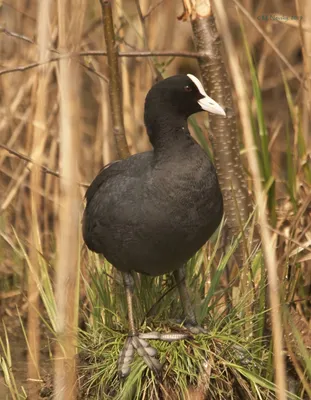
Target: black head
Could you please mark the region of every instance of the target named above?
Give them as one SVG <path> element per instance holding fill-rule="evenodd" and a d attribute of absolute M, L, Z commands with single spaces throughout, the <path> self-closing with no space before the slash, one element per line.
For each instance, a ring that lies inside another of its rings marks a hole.
<path fill-rule="evenodd" d="M 226 116 L 225 112 L 220 105 L 210 98 L 206 93 L 201 82 L 194 76 L 189 74 L 187 75 L 177 75 L 170 77 L 155 84 L 150 90 L 147 95 L 145 105 L 145 117 L 146 125 L 149 118 L 156 113 L 158 117 L 160 113 L 169 114 L 176 117 L 186 119 L 193 114 L 202 111 L 207 111 L 219 115 Z"/>

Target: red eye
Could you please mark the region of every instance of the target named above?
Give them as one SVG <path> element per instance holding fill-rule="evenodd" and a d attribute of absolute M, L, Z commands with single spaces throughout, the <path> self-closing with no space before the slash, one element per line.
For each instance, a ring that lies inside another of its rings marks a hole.
<path fill-rule="evenodd" d="M 184 90 L 187 92 L 191 92 L 192 90 L 192 88 L 191 87 L 187 85 L 187 86 L 184 87 Z"/>

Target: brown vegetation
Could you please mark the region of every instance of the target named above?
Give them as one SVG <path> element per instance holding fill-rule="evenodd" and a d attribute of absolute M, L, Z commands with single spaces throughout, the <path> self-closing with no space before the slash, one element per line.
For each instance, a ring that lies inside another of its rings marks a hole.
<path fill-rule="evenodd" d="M 80 266 L 84 278 L 90 259 L 84 252 L 80 260 L 79 222 L 85 188 L 104 164 L 118 158 L 114 137 L 119 121 L 111 118 L 111 101 L 108 88 L 109 73 L 102 19 L 101 1 L 33 2 L 22 0 L 5 0 L 0 7 L 1 58 L 0 67 L 0 243 L 1 314 L 9 328 L 12 320 L 14 328 L 9 331 L 13 344 L 17 317 L 15 304 L 24 317 L 28 312 L 28 377 L 41 380 L 39 342 L 41 325 L 38 313 L 51 320 L 53 309 L 47 311 L 45 300 L 39 302 L 40 282 L 46 282 L 43 264 L 55 284 L 56 302 L 61 311 L 55 322 L 61 345 L 56 353 L 60 359 L 65 346 L 70 350 L 64 356 L 74 366 L 78 302 L 86 292 L 82 281 L 79 289 L 77 274 Z M 301 383 L 299 393 L 311 393 L 311 385 L 307 372 L 305 350 L 310 351 L 311 241 L 310 88 L 311 14 L 308 0 L 286 1 L 227 0 L 225 4 L 235 54 L 246 84 L 246 106 L 252 117 L 248 121 L 256 147 L 260 168 L 257 175 L 268 196 L 267 213 L 269 224 L 265 226 L 271 236 L 276 253 L 279 282 L 283 316 L 284 339 L 287 352 L 287 371 Z M 189 18 L 185 18 L 182 0 L 121 0 L 113 3 L 116 41 L 123 55 L 119 59 L 122 81 L 122 101 L 125 133 L 131 155 L 151 148 L 143 127 L 143 107 L 145 96 L 157 75 L 169 76 L 179 72 L 200 75 Z M 248 193 L 260 203 L 250 165 L 241 133 L 241 158 L 247 175 Z M 262 102 L 258 100 L 241 30 L 241 20 L 257 74 Z M 245 118 L 237 88 L 232 85 L 236 114 Z M 205 125 L 204 116 L 198 116 L 196 121 L 205 134 L 199 140 L 214 141 Z M 260 295 L 260 283 L 256 276 L 247 283 Z M 230 302 L 236 303 L 238 297 L 235 286 L 230 293 Z M 66 365 L 60 365 L 57 378 L 64 376 Z M 223 286 L 237 273 L 229 271 Z M 228 70 L 230 54 L 223 52 Z M 264 115 L 264 128 L 256 117 Z M 191 126 L 193 134 L 197 136 L 200 129 Z M 237 84 L 231 68 L 231 81 Z M 246 125 L 240 125 L 237 129 L 242 132 Z M 26 379 L 23 372 L 17 378 Z"/>

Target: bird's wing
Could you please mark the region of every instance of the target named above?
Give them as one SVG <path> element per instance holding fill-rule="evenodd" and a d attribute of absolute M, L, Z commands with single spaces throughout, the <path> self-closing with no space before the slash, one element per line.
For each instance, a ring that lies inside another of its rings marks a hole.
<path fill-rule="evenodd" d="M 104 166 L 100 171 L 96 177 L 88 188 L 85 194 L 85 197 L 88 204 L 92 199 L 94 195 L 102 184 L 108 179 L 117 175 L 124 169 L 120 168 L 119 169 L 119 165 L 116 165 L 122 160 L 116 160 Z"/>

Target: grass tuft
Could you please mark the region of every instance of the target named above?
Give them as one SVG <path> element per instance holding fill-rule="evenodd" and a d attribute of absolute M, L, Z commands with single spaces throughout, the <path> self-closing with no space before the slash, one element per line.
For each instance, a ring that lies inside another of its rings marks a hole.
<path fill-rule="evenodd" d="M 125 298 L 118 274 L 107 261 L 101 262 L 98 256 L 90 254 L 93 266 L 91 273 L 91 282 L 88 286 L 87 295 L 91 312 L 86 331 L 80 332 L 80 374 L 83 390 L 83 398 L 122 399 L 183 399 L 192 398 L 191 390 L 204 394 L 206 398 L 225 399 L 275 399 L 275 385 L 264 376 L 271 357 L 270 351 L 262 335 L 265 310 L 259 300 L 256 304 L 249 292 L 244 291 L 236 304 L 228 306 L 225 300 L 226 294 L 221 288 L 224 269 L 239 242 L 240 238 L 228 247 L 228 251 L 219 259 L 218 257 L 219 239 L 223 226 L 222 224 L 218 234 L 212 241 L 208 259 L 204 256 L 206 251 L 200 251 L 188 263 L 187 270 L 190 289 L 199 320 L 208 333 L 194 336 L 190 339 L 169 343 L 150 340 L 150 344 L 156 348 L 163 366 L 161 378 L 157 377 L 147 367 L 139 356 L 135 356 L 130 374 L 124 382 L 118 378 L 117 361 L 127 335 L 127 312 Z M 182 311 L 174 281 L 170 275 L 155 278 L 137 275 L 135 281 L 135 316 L 140 323 L 140 331 L 158 330 L 164 332 L 175 330 L 183 331 L 182 320 L 176 320 L 176 316 L 182 316 Z M 256 252 L 252 261 L 252 273 L 261 277 L 263 261 Z M 245 313 L 245 309 L 252 309 L 257 311 L 252 313 Z"/>
<path fill-rule="evenodd" d="M 189 387 L 197 388 L 209 398 L 222 399 L 238 399 L 242 398 L 257 399 L 274 399 L 274 384 L 261 376 L 262 367 L 268 362 L 268 350 L 264 348 L 256 338 L 245 337 L 240 333 L 244 326 L 252 321 L 239 318 L 239 313 L 235 312 L 233 318 L 229 317 L 213 320 L 206 320 L 204 325 L 208 328 L 209 333 L 198 335 L 189 340 L 183 340 L 171 343 L 155 341 L 149 341 L 159 352 L 160 360 L 163 365 L 162 377 L 158 378 L 146 366 L 140 357 L 135 357 L 129 377 L 124 381 L 119 380 L 117 370 L 117 359 L 126 339 L 125 327 L 120 331 L 113 330 L 103 324 L 97 326 L 96 330 L 92 329 L 81 333 L 81 351 L 80 355 L 81 369 L 80 374 L 83 378 L 83 391 L 85 398 L 120 399 L 159 399 L 169 395 L 169 398 L 184 399 L 189 395 Z M 170 323 L 166 321 L 156 327 L 152 325 L 144 326 L 145 330 L 154 329 L 165 331 L 169 330 Z"/>

